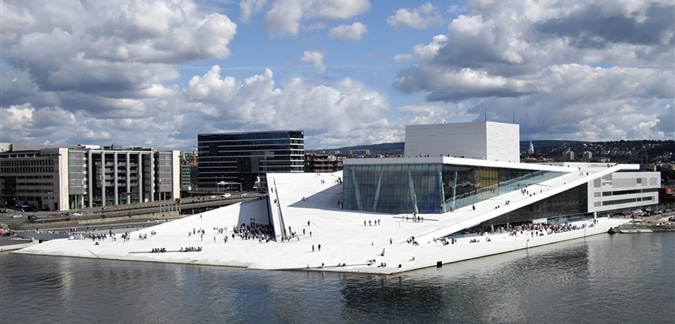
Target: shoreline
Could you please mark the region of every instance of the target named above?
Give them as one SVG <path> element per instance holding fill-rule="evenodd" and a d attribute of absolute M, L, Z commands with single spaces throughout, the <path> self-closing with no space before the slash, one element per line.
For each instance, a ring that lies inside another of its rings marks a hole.
<path fill-rule="evenodd" d="M 388 249 L 386 256 L 376 255 L 358 257 L 362 254 L 360 249 L 350 249 L 351 253 L 344 252 L 339 255 L 334 253 L 322 254 L 327 250 L 314 252 L 297 250 L 302 241 L 261 243 L 251 240 L 235 240 L 225 243 L 202 241 L 204 249 L 198 252 L 177 252 L 176 246 L 185 241 L 177 238 L 172 242 L 163 239 L 153 245 L 147 245 L 148 241 L 156 240 L 152 237 L 145 240 L 135 238 L 140 234 L 149 230 L 163 231 L 169 223 L 130 233 L 131 239 L 125 242 L 105 240 L 94 243 L 89 239 L 59 239 L 27 247 L 11 253 L 113 260 L 181 264 L 186 264 L 270 270 L 318 271 L 348 273 L 394 275 L 426 268 L 439 267 L 453 263 L 548 245 L 607 233 L 608 229 L 620 225 L 625 219 L 598 219 L 597 225 L 559 233 L 554 233 L 541 236 L 532 236 L 528 230 L 517 236 L 511 236 L 507 233 L 489 235 L 490 242 L 486 242 L 487 236 L 477 236 L 458 239 L 456 244 L 443 245 L 439 242 L 422 242 L 417 246 L 403 242 L 385 245 L 371 245 L 369 250 Z M 153 253 L 147 246 L 158 246 L 161 244 L 173 252 Z M 199 216 L 190 216 L 186 222 L 204 220 Z M 226 245 L 228 249 L 236 249 L 243 253 L 226 253 Z M 593 223 L 587 221 L 570 223 L 580 225 Z M 251 254 L 255 257 L 243 257 L 243 254 Z M 325 244 L 337 244 L 327 240 Z M 380 263 L 386 263 L 385 267 L 379 267 Z M 477 239 L 479 243 L 469 243 Z M 110 247 L 102 251 L 98 248 Z M 374 261 L 368 265 L 368 259 Z"/>
<path fill-rule="evenodd" d="M 645 217 L 633 220 L 629 218 L 627 223 L 611 228 L 610 233 L 632 234 L 639 233 L 666 232 L 675 232 L 675 222 L 669 221 L 670 214 L 663 216 L 653 216 Z"/>
<path fill-rule="evenodd" d="M 424 214 L 420 221 L 413 221 L 405 214 L 367 213 L 340 209 L 342 190 L 335 173 L 316 174 L 269 174 L 275 185 L 267 199 L 255 199 L 139 229 L 129 229 L 123 240 L 121 234 L 93 236 L 90 232 L 86 239 L 61 239 L 53 240 L 19 250 L 13 253 L 134 261 L 205 265 L 266 270 L 296 270 L 391 275 L 530 248 L 607 233 L 609 229 L 631 221 L 625 218 L 601 218 L 570 222 L 558 233 L 542 235 L 535 231 L 502 232 L 457 238 L 454 244 L 445 244 L 439 239 L 543 198 L 555 190 L 533 197 L 524 196 L 517 191 L 478 203 L 443 214 Z M 200 250 L 196 252 L 137 253 L 157 250 L 176 251 L 193 248 Z M 495 209 L 494 201 L 512 201 L 501 209 Z M 236 229 L 250 228 L 248 234 Z"/>

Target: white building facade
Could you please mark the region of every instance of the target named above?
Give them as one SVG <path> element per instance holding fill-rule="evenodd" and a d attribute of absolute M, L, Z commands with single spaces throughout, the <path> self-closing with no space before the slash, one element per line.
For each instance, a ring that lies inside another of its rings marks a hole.
<path fill-rule="evenodd" d="M 497 161 L 518 162 L 520 158 L 520 146 L 519 125 L 493 122 L 473 122 L 471 123 L 435 124 L 427 125 L 407 125 L 406 130 L 404 155 L 408 157 L 421 156 L 435 157 L 442 156 L 450 156 Z"/>
<path fill-rule="evenodd" d="M 615 210 L 638 209 L 650 205 L 654 205 L 658 203 L 658 190 L 660 187 L 660 172 L 614 172 L 588 182 L 588 206 L 589 212 L 603 212 Z"/>

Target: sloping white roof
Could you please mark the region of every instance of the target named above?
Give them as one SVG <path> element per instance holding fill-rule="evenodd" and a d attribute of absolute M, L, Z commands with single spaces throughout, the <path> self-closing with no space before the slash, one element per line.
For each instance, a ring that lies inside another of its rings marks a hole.
<path fill-rule="evenodd" d="M 537 194 L 529 198 L 516 191 L 478 203 L 475 212 L 470 206 L 445 214 L 425 214 L 423 222 L 414 222 L 402 215 L 357 212 L 341 210 L 338 203 L 341 198 L 341 185 L 338 180 L 342 173 L 298 173 L 268 174 L 270 199 L 259 199 L 218 209 L 132 232 L 128 241 L 106 239 L 97 245 L 91 240 L 54 240 L 22 249 L 19 253 L 56 255 L 125 260 L 232 266 L 260 269 L 308 269 L 313 270 L 388 274 L 435 266 L 437 262 L 448 263 L 602 233 L 626 220 L 602 219 L 597 226 L 578 231 L 540 237 L 499 235 L 490 235 L 491 242 L 469 243 L 469 239 L 460 239 L 455 245 L 444 245 L 434 239 L 474 225 L 586 182 L 593 178 L 623 168 L 618 166 L 586 176 L 577 171 L 529 188 Z M 287 242 L 260 243 L 256 240 L 232 239 L 233 225 L 252 222 L 263 223 L 268 221 L 267 210 L 271 211 L 274 222 L 283 221 L 283 225 L 275 224 L 278 230 L 282 227 L 295 232 L 299 235 Z M 176 252 L 182 247 L 202 247 L 202 252 Z M 148 253 L 153 248 L 166 248 L 170 253 Z M 407 240 L 414 236 L 419 245 L 408 244 Z M 191 234 L 202 228 L 206 235 Z M 148 239 L 140 239 L 138 234 L 146 234 Z M 503 203 L 506 199 L 512 201 L 506 207 Z M 369 260 L 375 260 L 374 265 L 367 265 Z M 387 267 L 376 267 L 385 262 Z M 495 209 L 496 204 L 502 204 L 501 208 Z M 223 242 L 226 235 L 229 242 Z"/>

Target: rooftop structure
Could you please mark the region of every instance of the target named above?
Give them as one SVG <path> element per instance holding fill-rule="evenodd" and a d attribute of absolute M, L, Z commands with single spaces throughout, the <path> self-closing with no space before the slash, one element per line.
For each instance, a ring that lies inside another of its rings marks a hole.
<path fill-rule="evenodd" d="M 519 140 L 520 142 L 519 125 L 493 122 L 473 122 L 467 123 L 432 124 L 428 125 L 406 125 L 406 131 L 404 155 L 407 157 L 420 156 L 436 157 L 441 156 L 448 156 L 503 161 L 519 161 L 520 157 Z"/>
<path fill-rule="evenodd" d="M 122 244 L 107 242 L 97 245 L 81 240 L 59 240 L 24 249 L 23 253 L 49 254 L 145 261 L 156 261 L 245 267 L 260 269 L 296 269 L 366 273 L 395 273 L 538 246 L 604 233 L 627 220 L 607 218 L 616 211 L 638 208 L 658 204 L 659 172 L 637 172 L 640 166 L 591 163 L 529 164 L 489 158 L 497 155 L 476 159 L 441 156 L 344 160 L 344 171 L 328 173 L 267 173 L 266 199 L 257 199 L 196 215 L 131 234 L 132 241 Z M 199 254 L 184 253 L 185 246 L 200 246 Z M 149 239 L 132 239 L 146 232 L 156 233 Z M 173 253 L 143 253 L 159 247 Z M 204 229 L 204 235 L 185 234 L 196 228 Z M 492 144 L 485 145 L 487 154 Z"/>
<path fill-rule="evenodd" d="M 268 173 L 268 199 L 257 199 L 131 232 L 127 241 L 110 239 L 100 240 L 96 245 L 92 240 L 82 239 L 76 234 L 72 240 L 64 239 L 50 241 L 23 249 L 19 253 L 53 255 L 140 261 L 194 264 L 251 268 L 391 274 L 549 244 L 604 233 L 610 228 L 629 221 L 624 218 L 605 218 L 603 211 L 595 218 L 554 217 L 527 222 L 512 222 L 507 229 L 505 222 L 491 228 L 488 222 L 518 210 L 544 202 L 549 198 L 607 175 L 631 167 L 615 166 L 603 169 L 560 166 L 567 171 L 559 177 L 528 185 L 527 196 L 519 190 L 504 192 L 500 195 L 442 214 L 382 213 L 342 210 L 341 200 L 343 190 L 342 173 Z M 186 247 L 199 247 L 199 252 L 184 252 Z M 149 253 L 156 248 L 165 248 L 167 253 Z M 193 229 L 203 229 L 205 234 L 192 235 Z M 482 231 L 464 232 L 473 227 Z M 524 231 L 512 234 L 518 227 Z"/>

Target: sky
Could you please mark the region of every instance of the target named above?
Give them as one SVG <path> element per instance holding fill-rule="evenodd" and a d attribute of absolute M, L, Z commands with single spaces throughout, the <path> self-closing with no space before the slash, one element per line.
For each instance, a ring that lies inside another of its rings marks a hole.
<path fill-rule="evenodd" d="M 519 0 L 411 1 L 341 0 L 0 0 L 0 142 L 55 145 L 91 144 L 192 150 L 197 141 L 197 134 L 278 130 L 304 130 L 306 150 L 405 141 L 405 125 L 489 121 L 520 124 L 521 140 L 568 140 L 591 141 L 636 140 L 673 140 L 675 128 L 675 5 L 672 0 Z"/>

